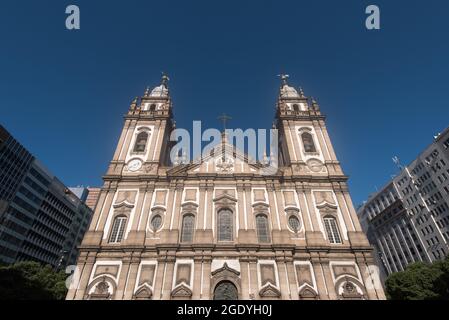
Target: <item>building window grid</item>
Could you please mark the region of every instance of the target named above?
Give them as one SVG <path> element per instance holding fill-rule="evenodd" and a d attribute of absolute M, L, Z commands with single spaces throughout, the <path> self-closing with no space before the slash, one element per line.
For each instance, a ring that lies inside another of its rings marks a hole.
<path fill-rule="evenodd" d="M 335 218 L 333 217 L 326 217 L 323 219 L 324 223 L 329 242 L 335 244 L 340 244 L 342 243 L 340 235 L 338 230 L 338 226 Z"/>
<path fill-rule="evenodd" d="M 115 218 L 114 222 L 109 241 L 111 243 L 119 243 L 122 241 L 124 233 L 127 220 L 127 217 L 121 216 Z"/>
<path fill-rule="evenodd" d="M 261 214 L 256 216 L 256 224 L 258 239 L 260 243 L 268 243 L 271 241 L 270 238 L 269 226 L 268 219 L 266 215 Z"/>

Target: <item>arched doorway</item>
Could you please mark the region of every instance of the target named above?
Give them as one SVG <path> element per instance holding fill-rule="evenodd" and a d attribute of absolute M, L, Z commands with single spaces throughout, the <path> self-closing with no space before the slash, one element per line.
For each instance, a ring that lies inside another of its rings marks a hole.
<path fill-rule="evenodd" d="M 223 281 L 219 283 L 218 283 L 214 291 L 214 300 L 238 300 L 238 291 L 236 287 L 232 282 L 228 281 Z"/>

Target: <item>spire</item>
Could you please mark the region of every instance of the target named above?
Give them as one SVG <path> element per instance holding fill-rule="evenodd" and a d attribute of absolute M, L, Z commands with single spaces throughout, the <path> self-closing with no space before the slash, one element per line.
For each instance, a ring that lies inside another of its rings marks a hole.
<path fill-rule="evenodd" d="M 318 111 L 320 110 L 320 107 L 318 103 L 314 97 L 311 97 L 311 99 L 312 109 Z"/>
<path fill-rule="evenodd" d="M 287 80 L 290 76 L 287 74 L 279 74 L 278 77 L 280 77 L 281 81 L 281 85 L 282 83 L 281 87 L 283 87 L 287 85 L 288 85 Z"/>
<path fill-rule="evenodd" d="M 136 110 L 138 101 L 138 97 L 137 97 L 131 102 L 130 109 L 132 111 Z"/>
<path fill-rule="evenodd" d="M 161 85 L 163 85 L 167 90 L 168 88 L 168 83 L 170 80 L 170 79 L 166 73 L 164 72 L 162 72 L 162 74 Z"/>
<path fill-rule="evenodd" d="M 223 132 L 227 131 L 226 130 L 226 125 L 229 120 L 231 120 L 233 119 L 224 113 L 216 119 L 220 120 L 223 124 Z"/>

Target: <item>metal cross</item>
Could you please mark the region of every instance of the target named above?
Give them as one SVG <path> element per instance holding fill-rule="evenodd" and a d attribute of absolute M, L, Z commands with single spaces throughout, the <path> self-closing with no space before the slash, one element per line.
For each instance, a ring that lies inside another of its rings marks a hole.
<path fill-rule="evenodd" d="M 219 117 L 217 119 L 222 121 L 223 123 L 223 127 L 225 131 L 226 129 L 226 125 L 227 121 L 232 120 L 232 118 L 228 116 L 224 113 Z"/>
<path fill-rule="evenodd" d="M 289 75 L 287 74 L 279 74 L 278 77 L 280 77 L 281 80 L 283 85 L 286 85 L 287 84 L 287 80 L 289 77 Z"/>

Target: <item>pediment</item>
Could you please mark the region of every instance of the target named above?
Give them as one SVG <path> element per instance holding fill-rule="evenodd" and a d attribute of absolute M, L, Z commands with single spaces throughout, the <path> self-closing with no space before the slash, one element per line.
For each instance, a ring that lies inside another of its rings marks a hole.
<path fill-rule="evenodd" d="M 225 193 L 224 193 L 212 200 L 215 202 L 219 202 L 225 204 L 233 203 L 237 202 L 237 199 L 229 194 Z"/>
<path fill-rule="evenodd" d="M 279 290 L 270 283 L 264 287 L 260 290 L 259 295 L 262 297 L 268 297 L 272 298 L 276 297 L 277 298 L 281 296 L 281 294 Z"/>
<path fill-rule="evenodd" d="M 151 288 L 145 285 L 144 286 L 137 290 L 134 296 L 134 299 L 138 300 L 142 300 L 151 299 L 153 295 Z"/>
<path fill-rule="evenodd" d="M 181 284 L 172 291 L 171 296 L 174 297 L 190 297 L 192 296 L 192 292 L 190 288 L 183 284 Z"/>
<path fill-rule="evenodd" d="M 323 212 L 332 212 L 338 209 L 338 207 L 336 205 L 330 204 L 326 202 L 318 205 L 317 204 L 317 208 Z"/>
<path fill-rule="evenodd" d="M 213 174 L 222 175 L 236 175 L 241 174 L 262 175 L 266 175 L 267 167 L 251 158 L 246 154 L 238 150 L 232 145 L 228 143 L 216 145 L 214 149 L 206 156 L 202 158 L 187 164 L 180 164 L 175 166 L 167 171 L 167 176 L 192 176 Z M 274 168 L 275 173 L 279 172 L 278 168 Z"/>
<path fill-rule="evenodd" d="M 220 268 L 212 272 L 211 275 L 214 276 L 218 274 L 225 274 L 227 273 L 232 274 L 238 277 L 240 276 L 240 272 L 234 269 L 229 267 L 227 263 L 225 262 L 223 266 Z"/>
<path fill-rule="evenodd" d="M 299 295 L 302 299 L 315 299 L 317 296 L 317 294 L 314 289 L 309 286 L 310 285 L 306 285 L 300 290 Z"/>

